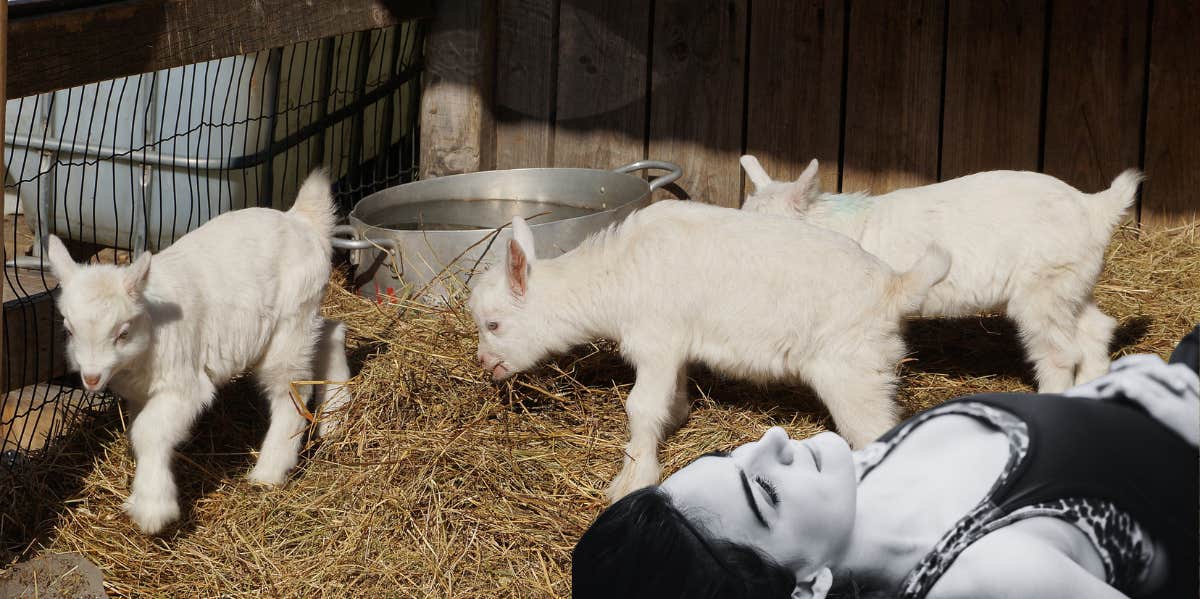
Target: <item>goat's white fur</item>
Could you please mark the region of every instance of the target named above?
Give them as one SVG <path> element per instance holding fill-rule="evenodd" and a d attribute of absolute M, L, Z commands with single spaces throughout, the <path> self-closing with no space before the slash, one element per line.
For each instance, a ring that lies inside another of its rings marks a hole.
<path fill-rule="evenodd" d="M 667 433 L 682 424 L 688 413 L 686 364 L 698 361 L 724 374 L 757 381 L 802 380 L 810 384 L 829 409 L 841 434 L 860 447 L 895 424 L 895 366 L 905 351 L 899 330 L 902 316 L 918 306 L 928 289 L 945 275 L 950 259 L 936 247 L 901 276 L 846 237 L 791 219 L 781 219 L 690 202 L 662 201 L 631 214 L 623 223 L 596 234 L 568 253 L 554 259 L 536 260 L 533 235 L 523 220 L 515 218 L 506 260 L 480 275 L 468 303 L 480 333 L 478 361 L 498 379 L 532 367 L 548 355 L 600 337 L 618 341 L 622 355 L 636 369 L 636 382 L 626 402 L 630 434 L 624 466 L 608 491 L 614 500 L 635 489 L 659 481 L 657 447 Z"/>
<path fill-rule="evenodd" d="M 1130 168 L 1116 177 L 1109 189 L 1091 194 L 1081 192 L 1053 176 L 1026 171 L 997 171 L 983 172 L 935 184 L 872 196 L 862 193 L 821 193 L 815 159 L 795 182 L 774 182 L 753 156 L 746 155 L 740 161 L 755 189 L 746 199 L 742 210 L 803 217 L 803 221 L 845 234 L 898 270 L 910 266 L 929 243 L 936 243 L 948 251 L 954 262 L 946 278 L 932 289 L 919 309 L 922 316 L 960 316 L 1001 309 L 1016 323 L 1041 392 L 1057 393 L 1106 373 L 1109 363 L 1108 346 L 1117 323 L 1098 309 L 1092 294 L 1113 229 L 1133 202 L 1142 174 Z"/>
<path fill-rule="evenodd" d="M 62 287 L 57 302 L 71 337 L 66 350 L 70 362 L 81 373 L 89 390 L 101 390 L 108 384 L 129 403 L 133 419 L 128 432 L 137 466 L 125 509 L 142 531 L 153 534 L 180 516 L 176 488 L 170 469 L 173 450 L 186 436 L 195 419 L 211 404 L 216 387 L 245 370 L 252 370 L 270 405 L 270 424 L 257 463 L 248 476 L 253 482 L 281 484 L 297 461 L 306 421 L 292 401 L 290 382 L 311 378 L 319 336 L 324 328 L 329 334 L 320 362 L 330 376 L 345 375 L 344 330 L 338 323 L 323 322 L 319 309 L 330 271 L 330 237 L 334 219 L 329 178 L 318 170 L 305 181 L 290 212 L 252 208 L 219 215 L 153 257 L 145 252 L 130 266 L 76 264 L 58 237 L 49 237 L 48 260 Z"/>

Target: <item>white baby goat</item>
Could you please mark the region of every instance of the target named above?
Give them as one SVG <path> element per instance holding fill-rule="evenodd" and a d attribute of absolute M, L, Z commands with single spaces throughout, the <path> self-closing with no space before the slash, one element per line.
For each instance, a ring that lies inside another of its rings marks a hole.
<path fill-rule="evenodd" d="M 221 214 L 152 257 L 147 251 L 129 266 L 76 264 L 58 238 L 50 236 L 47 258 L 62 287 L 57 302 L 69 340 L 66 354 L 88 390 L 99 391 L 108 385 L 128 402 L 134 418 L 128 432 L 137 466 L 125 510 L 144 533 L 154 534 L 180 516 L 176 487 L 170 469 L 173 450 L 187 435 L 192 423 L 212 403 L 216 386 L 251 368 L 270 404 L 270 425 L 250 480 L 266 484 L 281 484 L 296 463 L 306 421 L 292 401 L 289 382 L 311 378 L 314 359 L 336 376 L 346 374 L 342 325 L 322 320 L 318 311 L 330 272 L 330 236 L 334 218 L 329 179 L 319 171 L 306 179 L 290 212 L 252 208 Z M 321 349 L 329 355 L 314 356 L 323 329 L 328 338 Z"/>
<path fill-rule="evenodd" d="M 753 156 L 746 155 L 740 161 L 756 190 L 747 197 L 742 210 L 802 217 L 806 222 L 845 234 L 898 270 L 911 266 L 931 242 L 948 250 L 954 262 L 945 279 L 931 289 L 920 309 L 921 316 L 960 316 L 1001 309 L 1016 322 L 1023 345 L 1034 368 L 1039 392 L 1057 393 L 1106 373 L 1109 362 L 1108 348 L 1116 323 L 1095 305 L 1093 290 L 1112 231 L 1133 201 L 1142 174 L 1132 169 L 1122 172 L 1107 190 L 1086 195 L 1055 177 L 1034 172 L 1014 171 L 983 172 L 935 184 L 872 196 L 862 193 L 821 193 L 814 159 L 795 182 L 774 182 Z M 798 261 L 808 257 L 797 253 Z"/>
<path fill-rule="evenodd" d="M 553 259 L 537 260 L 531 231 L 522 219 L 515 219 L 505 262 L 495 265 L 478 279 L 468 303 L 480 333 L 478 360 L 498 380 L 532 367 L 548 355 L 600 337 L 618 341 L 622 355 L 636 369 L 636 382 L 626 402 L 630 436 L 623 468 L 608 490 L 612 500 L 659 480 L 660 470 L 656 452 L 665 435 L 683 423 L 689 411 L 685 366 L 698 361 L 724 374 L 757 381 L 802 380 L 810 384 L 828 408 L 840 433 L 860 447 L 894 425 L 897 414 L 892 400 L 896 379 L 894 370 L 905 349 L 899 330 L 903 315 L 915 309 L 931 286 L 943 277 L 949 266 L 946 254 L 935 247 L 902 276 L 843 236 L 799 222 L 690 202 L 662 201 L 631 214 L 623 223 L 595 235 L 567 254 Z"/>

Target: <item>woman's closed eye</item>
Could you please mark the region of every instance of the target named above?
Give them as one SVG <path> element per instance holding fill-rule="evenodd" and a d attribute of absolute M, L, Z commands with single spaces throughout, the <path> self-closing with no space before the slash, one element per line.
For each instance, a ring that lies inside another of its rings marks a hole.
<path fill-rule="evenodd" d="M 777 506 L 779 502 L 778 495 L 775 486 L 769 481 L 757 475 L 754 478 L 755 482 L 764 490 L 770 501 L 772 506 Z"/>

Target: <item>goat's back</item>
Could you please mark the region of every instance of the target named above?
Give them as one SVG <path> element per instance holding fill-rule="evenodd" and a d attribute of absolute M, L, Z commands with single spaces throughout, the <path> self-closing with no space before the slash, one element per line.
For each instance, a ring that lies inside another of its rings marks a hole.
<path fill-rule="evenodd" d="M 589 266 L 570 258 L 563 269 L 610 270 L 622 291 L 620 300 L 628 327 L 668 337 L 683 331 L 693 355 L 711 363 L 723 360 L 706 352 L 745 356 L 747 360 L 757 360 L 765 353 L 777 353 L 843 342 L 858 343 L 860 335 L 885 336 L 898 329 L 899 318 L 893 293 L 896 276 L 886 264 L 869 254 L 846 236 L 793 220 L 688 202 L 662 201 L 637 212 L 580 253 L 594 261 Z"/>
<path fill-rule="evenodd" d="M 145 294 L 148 301 L 154 306 L 162 351 L 177 353 L 183 363 L 199 359 L 218 382 L 254 365 L 283 322 L 295 319 L 315 319 L 330 272 L 328 240 L 301 218 L 271 209 L 251 208 L 222 214 L 187 235 L 153 258 Z"/>

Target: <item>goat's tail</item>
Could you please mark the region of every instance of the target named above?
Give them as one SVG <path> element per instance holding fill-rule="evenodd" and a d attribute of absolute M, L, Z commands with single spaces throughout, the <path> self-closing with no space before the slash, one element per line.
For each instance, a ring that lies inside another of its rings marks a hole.
<path fill-rule="evenodd" d="M 1117 176 L 1108 189 L 1092 194 L 1087 203 L 1088 212 L 1096 229 L 1107 236 L 1120 221 L 1126 212 L 1135 203 L 1137 190 L 1144 177 L 1142 173 L 1136 169 L 1127 169 Z"/>
<path fill-rule="evenodd" d="M 331 237 L 336 220 L 329 175 L 324 169 L 317 169 L 312 172 L 301 185 L 294 203 L 288 214 L 298 217 L 311 225 L 325 238 Z"/>
<path fill-rule="evenodd" d="M 931 288 L 945 278 L 951 266 L 951 255 L 943 248 L 935 243 L 929 245 L 924 253 L 909 270 L 898 274 L 894 288 L 895 306 L 903 316 L 915 313 L 924 301 Z"/>

